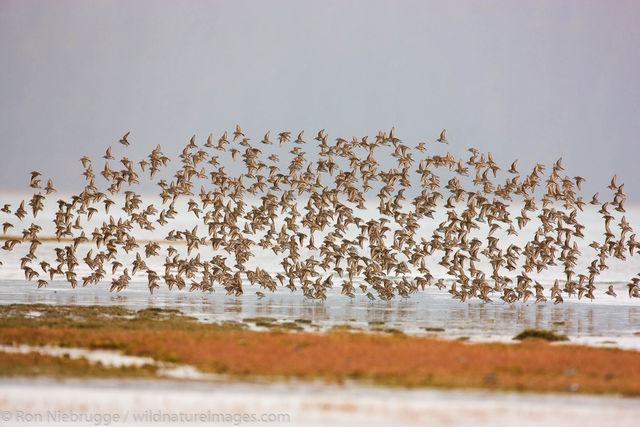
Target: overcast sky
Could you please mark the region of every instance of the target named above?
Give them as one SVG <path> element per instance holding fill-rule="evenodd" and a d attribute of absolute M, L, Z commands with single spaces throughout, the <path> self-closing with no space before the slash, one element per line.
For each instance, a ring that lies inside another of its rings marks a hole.
<path fill-rule="evenodd" d="M 567 174 L 587 177 L 586 196 L 604 188 L 616 172 L 631 200 L 640 201 L 639 159 L 640 149 L 640 2 L 636 1 L 232 1 L 185 2 L 107 1 L 1 1 L 0 6 L 0 190 L 28 190 L 28 172 L 35 169 L 52 178 L 59 189 L 79 190 L 81 154 L 98 158 L 127 131 L 132 131 L 128 158 L 141 159 L 159 142 L 169 154 L 183 147 L 194 132 L 200 139 L 240 124 L 254 140 L 259 140 L 267 129 L 315 132 L 324 127 L 331 138 L 370 135 L 395 126 L 399 137 L 408 143 L 435 139 L 445 127 L 453 155 L 463 155 L 470 146 L 493 153 L 495 159 L 506 169 L 515 158 L 521 170 L 538 162 L 549 164 L 562 155 Z"/>

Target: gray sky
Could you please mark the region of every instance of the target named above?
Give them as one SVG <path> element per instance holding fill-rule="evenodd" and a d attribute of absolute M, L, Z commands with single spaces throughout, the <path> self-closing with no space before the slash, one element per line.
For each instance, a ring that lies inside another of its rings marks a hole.
<path fill-rule="evenodd" d="M 139 160 L 159 142 L 170 155 L 182 148 L 194 132 L 202 139 L 239 124 L 255 142 L 269 129 L 314 132 L 326 127 L 330 137 L 372 135 L 396 125 L 397 135 L 408 143 L 434 139 L 446 128 L 452 154 L 463 155 L 470 146 L 490 152 L 505 169 L 516 158 L 522 171 L 539 161 L 548 165 L 562 155 L 567 174 L 587 177 L 586 196 L 605 188 L 614 172 L 632 200 L 640 201 L 640 183 L 637 178 L 640 149 L 640 1 L 234 1 L 186 2 L 76 1 L 36 2 L 0 1 L 0 190 L 28 190 L 28 172 L 37 168 L 60 189 L 79 190 L 81 154 L 97 158 L 127 131 L 132 131 L 128 158 Z"/>

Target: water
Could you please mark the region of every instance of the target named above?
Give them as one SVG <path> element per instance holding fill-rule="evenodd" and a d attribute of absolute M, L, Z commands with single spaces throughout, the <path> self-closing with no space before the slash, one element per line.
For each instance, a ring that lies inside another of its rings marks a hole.
<path fill-rule="evenodd" d="M 623 297 L 613 298 L 606 295 L 596 295 L 596 300 L 569 300 L 560 306 L 549 303 L 524 303 L 506 304 L 501 301 L 488 303 L 476 302 L 464 303 L 451 299 L 448 293 L 429 288 L 414 295 L 408 299 L 397 298 L 389 302 L 371 301 L 362 294 L 350 300 L 334 288 L 328 292 L 326 301 L 309 300 L 283 287 L 259 300 L 251 291 L 239 297 L 227 295 L 223 292 L 206 293 L 161 289 L 150 295 L 145 283 L 139 282 L 116 294 L 110 293 L 104 285 L 73 289 L 65 282 L 52 282 L 47 288 L 39 289 L 27 281 L 1 280 L 0 285 L 0 304 L 27 303 L 94 305 L 119 305 L 135 310 L 150 307 L 175 308 L 204 322 L 239 321 L 257 316 L 271 317 L 285 321 L 303 318 L 310 320 L 322 330 L 337 325 L 348 324 L 355 328 L 371 329 L 370 322 L 384 322 L 384 327 L 398 329 L 410 334 L 436 334 L 452 338 L 469 337 L 473 340 L 492 340 L 510 338 L 527 328 L 552 329 L 575 338 L 591 338 L 598 342 L 621 340 L 628 346 L 640 348 L 640 318 L 640 307 L 636 301 Z M 444 332 L 427 331 L 423 328 L 443 328 Z"/>
<path fill-rule="evenodd" d="M 168 289 L 164 284 L 151 295 L 143 274 L 134 275 L 127 288 L 118 293 L 109 292 L 111 276 L 97 284 L 73 289 L 68 282 L 52 280 L 43 289 L 25 280 L 19 264 L 27 249 L 22 245 L 10 252 L 0 251 L 0 304 L 117 305 L 136 310 L 150 307 L 175 308 L 204 322 L 242 321 L 247 318 L 270 317 L 283 321 L 306 319 L 312 321 L 307 330 L 326 330 L 340 324 L 368 330 L 378 327 L 396 329 L 412 335 L 436 335 L 449 339 L 463 338 L 473 341 L 511 341 L 515 335 L 527 328 L 551 329 L 569 336 L 572 343 L 617 347 L 640 350 L 640 299 L 629 299 L 627 284 L 640 270 L 640 257 L 628 257 L 626 261 L 612 260 L 596 282 L 595 300 L 566 296 L 563 304 L 525 302 L 505 303 L 495 294 L 492 302 L 453 300 L 447 290 L 428 287 L 406 299 L 398 297 L 390 301 L 372 300 L 358 290 L 354 298 L 341 295 L 338 277 L 333 288 L 327 290 L 325 301 L 308 299 L 301 294 L 282 287 L 260 299 L 256 293 L 259 288 L 243 282 L 244 295 L 230 296 L 218 285 L 213 292 Z M 89 412 L 129 413 L 138 410 L 246 413 L 276 411 L 291 414 L 293 425 L 470 425 L 524 424 L 575 425 L 636 425 L 638 420 L 637 400 L 609 397 L 521 394 L 488 392 L 369 388 L 349 383 L 342 387 L 311 383 L 242 384 L 93 381 L 82 382 L 10 379 L 0 382 L 0 400 L 5 403 L 3 415 L 14 416 L 17 411 L 29 408 L 36 414 L 51 408 Z M 585 238 L 577 243 L 582 255 L 574 269 L 576 274 L 585 273 L 595 253 L 588 245 L 593 241 L 602 241 L 602 217 L 590 207 L 578 219 L 585 227 Z M 251 269 L 259 267 L 274 275 L 280 272 L 280 258 L 267 251 L 256 251 L 246 266 Z M 495 233 L 504 249 L 510 244 L 524 245 L 537 226 L 533 220 L 532 225 L 518 236 L 507 236 L 504 230 Z M 557 278 L 564 285 L 561 267 L 530 275 L 548 290 Z M 38 250 L 38 261 L 55 262 L 57 243 L 46 241 Z M 445 212 L 438 212 L 433 221 L 422 221 L 417 239 L 430 237 L 435 225 L 445 219 Z M 52 233 L 51 220 L 56 209 L 49 206 L 35 221 L 43 226 L 42 236 Z M 435 256 L 428 267 L 436 279 L 443 278 L 448 285 L 451 278 Z M 199 221 L 183 213 L 170 225 L 177 229 L 192 229 Z M 166 244 L 161 244 L 160 256 L 147 259 L 148 267 L 162 275 Z M 135 239 L 162 239 L 167 235 L 165 229 L 153 232 L 135 230 Z M 640 224 L 640 207 L 632 206 L 624 216 L 633 225 Z M 95 214 L 93 219 L 82 224 L 88 234 L 105 219 Z M 118 261 L 129 267 L 136 251 L 118 255 Z M 373 204 L 357 215 L 364 218 L 378 217 Z M 198 252 L 204 260 L 216 254 L 211 247 L 202 247 Z M 80 260 L 93 245 L 81 244 L 75 255 Z M 91 271 L 81 262 L 76 270 L 79 278 Z M 611 284 L 618 295 L 616 299 L 604 293 Z M 0 214 L 0 220 L 16 224 L 15 217 Z M 173 243 L 183 257 L 187 256 L 185 245 Z M 9 232 L 18 233 L 32 221 L 26 221 Z M 486 226 L 482 224 L 476 235 L 486 237 Z M 479 262 L 476 267 L 488 272 L 488 263 Z M 314 251 L 302 250 L 301 257 L 313 256 Z M 355 277 L 354 286 L 363 284 L 363 277 Z M 16 198 L 5 197 L 6 203 L 15 203 Z M 145 203 L 159 203 L 153 198 L 145 198 Z M 615 226 L 622 216 L 616 213 Z M 519 269 L 509 275 L 513 280 Z"/>
<path fill-rule="evenodd" d="M 267 425 L 286 426 L 419 426 L 470 426 L 516 425 L 521 426 L 635 426 L 640 415 L 637 399 L 628 399 L 611 396 L 586 396 L 562 394 L 540 394 L 458 390 L 374 388 L 347 383 L 343 386 L 331 386 L 314 382 L 265 384 L 123 380 L 66 380 L 27 379 L 23 380 L 0 380 L 0 398 L 3 403 L 3 419 L 20 426 L 18 410 L 33 416 L 29 426 L 52 425 L 52 420 L 47 418 L 48 412 L 71 413 L 108 417 L 113 426 L 143 426 L 170 425 L 159 417 L 182 416 L 187 421 L 179 425 L 201 425 L 206 424 L 239 425 L 239 417 L 255 415 L 272 421 Z M 205 421 L 187 422 L 194 419 L 193 414 L 203 415 Z M 94 425 L 94 421 L 67 425 Z"/>
<path fill-rule="evenodd" d="M 388 302 L 380 300 L 371 301 L 356 287 L 364 282 L 362 277 L 355 277 L 356 297 L 350 298 L 340 294 L 339 278 L 335 277 L 333 288 L 328 289 L 326 301 L 306 299 L 301 293 L 278 287 L 275 293 L 266 292 L 264 299 L 256 296 L 257 287 L 244 283 L 244 296 L 230 296 L 219 286 L 212 292 L 169 290 L 164 284 L 151 295 L 148 290 L 145 275 L 135 274 L 127 289 L 117 293 L 109 293 L 110 277 L 98 284 L 74 289 L 66 282 L 52 280 L 45 288 L 38 289 L 35 282 L 27 282 L 20 267 L 21 258 L 28 248 L 24 244 L 10 252 L 0 250 L 0 259 L 5 264 L 0 270 L 0 304 L 23 303 L 120 305 L 132 309 L 151 307 L 176 308 L 205 322 L 236 321 L 259 316 L 271 317 L 281 320 L 309 319 L 320 331 L 345 323 L 354 328 L 372 329 L 371 322 L 411 334 L 436 334 L 451 338 L 468 337 L 472 340 L 507 340 L 527 328 L 552 329 L 568 335 L 578 342 L 615 344 L 640 350 L 640 300 L 629 298 L 626 283 L 640 271 L 640 256 L 628 257 L 626 261 L 608 260 L 609 268 L 598 277 L 595 301 L 566 296 L 564 304 L 521 302 L 506 304 L 496 295 L 490 296 L 495 300 L 487 303 L 476 300 L 464 302 L 453 300 L 447 290 L 430 287 L 405 299 L 398 297 Z M 594 207 L 587 207 L 577 218 L 585 225 L 584 238 L 578 244 L 582 254 L 574 270 L 577 274 L 585 272 L 595 252 L 588 246 L 592 241 L 602 241 L 603 220 Z M 42 235 L 52 234 L 51 222 L 57 206 L 51 201 L 36 219 L 26 220 L 20 225 L 14 216 L 2 213 L 2 220 L 9 220 L 17 226 L 8 232 L 17 234 L 32 221 L 43 225 Z M 259 267 L 274 275 L 280 271 L 279 258 L 269 251 L 258 251 L 247 264 L 248 268 Z M 512 243 L 523 246 L 538 226 L 533 224 L 512 238 L 502 231 L 495 232 L 504 247 Z M 561 267 L 529 275 L 549 289 L 556 279 L 563 279 Z M 45 241 L 38 250 L 38 261 L 45 260 L 53 264 L 55 260 L 55 248 L 59 243 Z M 179 229 L 189 229 L 201 222 L 191 215 L 181 213 L 170 226 Z M 434 220 L 422 224 L 417 239 L 430 237 L 434 226 L 447 216 L 441 211 Z M 169 244 L 161 244 L 160 256 L 147 259 L 148 266 L 162 275 L 165 251 Z M 76 269 L 79 278 L 91 270 L 80 260 L 93 244 L 80 244 L 76 255 L 81 264 Z M 136 239 L 164 239 L 166 229 L 153 232 L 134 230 Z M 640 223 L 640 206 L 630 206 L 624 215 L 632 226 Z M 437 264 L 438 257 L 434 256 L 430 269 L 435 278 L 450 279 L 444 267 Z M 105 219 L 97 214 L 83 225 L 87 235 Z M 358 214 L 365 219 L 378 217 L 374 203 Z M 217 253 L 210 247 L 200 247 L 199 252 L 203 260 Z M 126 266 L 136 256 L 134 251 L 117 258 Z M 16 206 L 21 197 L 14 195 L 4 195 L 4 201 Z M 162 203 L 152 196 L 143 198 L 144 204 L 155 203 L 158 208 Z M 618 295 L 615 299 L 604 293 L 610 284 Z M 174 247 L 186 257 L 186 246 L 174 243 Z M 478 267 L 488 272 L 488 263 L 479 262 Z M 622 214 L 616 212 L 612 227 L 619 221 Z M 443 328 L 443 332 L 428 331 L 424 328 Z M 112 213 L 118 216 L 118 203 L 112 207 Z M 300 251 L 303 258 L 315 252 Z M 186 212 L 186 208 L 178 207 L 178 212 Z M 513 279 L 519 269 L 510 274 Z M 487 232 L 481 228 L 477 233 Z"/>

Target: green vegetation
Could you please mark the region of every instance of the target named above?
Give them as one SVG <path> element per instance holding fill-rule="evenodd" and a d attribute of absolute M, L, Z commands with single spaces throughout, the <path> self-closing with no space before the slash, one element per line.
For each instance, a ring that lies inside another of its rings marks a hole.
<path fill-rule="evenodd" d="M 137 311 L 117 306 L 83 306 L 79 305 L 69 306 L 55 306 L 43 304 L 12 304 L 10 305 L 0 305 L 0 328 L 21 327 L 42 327 L 55 328 L 72 327 L 80 329 L 102 329 L 147 330 L 156 328 L 161 325 L 163 329 L 186 330 L 186 331 L 206 329 L 236 330 L 247 328 L 244 324 L 232 321 L 225 321 L 221 323 L 200 323 L 195 318 L 182 314 L 179 310 L 173 309 L 148 308 Z M 96 348 L 118 349 L 112 344 L 97 344 Z"/>
<path fill-rule="evenodd" d="M 278 326 L 285 329 L 291 330 L 295 330 L 300 331 L 304 330 L 304 328 L 294 322 L 284 322 L 278 325 Z"/>
<path fill-rule="evenodd" d="M 404 334 L 404 332 L 398 329 L 394 328 L 372 328 L 373 331 L 380 332 L 395 334 L 402 335 L 400 334 Z"/>
<path fill-rule="evenodd" d="M 243 322 L 248 323 L 273 323 L 277 322 L 277 319 L 270 317 L 255 317 L 253 318 L 247 318 L 243 319 Z"/>
<path fill-rule="evenodd" d="M 157 373 L 157 367 L 153 365 L 110 367 L 97 363 L 92 363 L 84 358 L 61 357 L 31 353 L 21 354 L 0 352 L 0 376 L 6 377 L 15 376 L 44 376 L 60 378 L 71 377 L 104 378 L 121 377 L 142 378 L 155 377 Z"/>
<path fill-rule="evenodd" d="M 438 327 L 423 327 L 424 330 L 428 332 L 444 332 L 445 330 L 444 328 Z"/>
<path fill-rule="evenodd" d="M 534 339 L 539 339 L 549 341 L 568 341 L 568 337 L 566 335 L 558 334 L 554 331 L 534 329 L 527 329 L 514 337 L 515 340 Z"/>

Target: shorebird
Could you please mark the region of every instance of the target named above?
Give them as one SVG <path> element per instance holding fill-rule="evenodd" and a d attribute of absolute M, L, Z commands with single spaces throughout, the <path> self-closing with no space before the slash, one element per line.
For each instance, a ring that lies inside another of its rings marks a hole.
<path fill-rule="evenodd" d="M 109 146 L 106 150 L 106 152 L 103 158 L 109 160 L 115 160 L 111 153 L 111 146 Z"/>
<path fill-rule="evenodd" d="M 54 187 L 51 179 L 49 179 L 45 188 L 45 191 L 47 195 L 48 195 L 56 191 Z"/>
<path fill-rule="evenodd" d="M 235 142 L 238 138 L 242 137 L 246 136 L 245 135 L 240 128 L 239 125 L 236 125 L 236 128 L 233 134 L 233 139 Z"/>
<path fill-rule="evenodd" d="M 118 141 L 122 144 L 126 146 L 129 146 L 130 144 L 127 138 L 129 137 L 130 132 L 128 132 Z"/>
<path fill-rule="evenodd" d="M 266 133 L 261 141 L 261 143 L 266 144 L 272 144 L 272 143 L 269 139 L 270 135 L 270 131 L 266 131 L 268 132 Z"/>
<path fill-rule="evenodd" d="M 30 187 L 35 188 L 40 188 L 40 180 L 36 179 L 40 176 L 41 176 L 41 173 L 36 171 L 32 171 L 31 174 L 30 183 Z"/>
<path fill-rule="evenodd" d="M 85 188 L 67 200 L 59 199 L 53 226 L 60 243 L 55 248 L 56 263 L 40 263 L 41 273 L 31 267 L 41 243 L 35 223 L 24 229 L 20 238 L 7 238 L 2 249 L 10 250 L 23 241 L 28 249 L 20 264 L 27 279 L 36 279 L 40 273 L 65 277 L 74 287 L 111 279 L 114 292 L 124 289 L 133 275 L 146 273 L 150 293 L 164 282 L 170 288 L 210 291 L 220 285 L 231 295 L 241 296 L 245 279 L 267 291 L 276 290 L 276 282 L 311 299 L 325 299 L 335 277 L 341 277 L 342 294 L 352 298 L 357 288 L 371 300 L 408 297 L 425 286 L 446 287 L 443 277 L 434 277 L 427 267 L 439 264 L 452 279 L 449 294 L 462 302 L 475 297 L 486 302 L 494 292 L 505 302 L 527 301 L 534 296 L 537 304 L 545 302 L 544 288 L 527 275 L 560 265 L 563 272 L 551 289 L 551 300 L 557 305 L 564 297 L 593 298 L 596 277 L 606 268 L 609 256 L 625 261 L 640 249 L 631 225 L 623 215 L 626 196 L 614 177 L 609 185 L 614 199 L 600 203 L 597 192 L 591 200 L 603 218 L 602 240 L 590 243 L 597 255 L 586 272 L 575 275 L 580 253 L 578 245 L 586 226 L 577 221 L 585 203 L 579 193 L 584 178 L 563 176 L 561 160 L 556 161 L 546 177 L 544 165 L 536 164 L 530 174 L 519 174 L 516 159 L 507 171 L 512 175 L 498 182 L 499 167 L 490 154 L 470 147 L 471 158 L 458 158 L 451 153 L 427 155 L 425 142 L 411 148 L 397 136 L 394 128 L 371 137 L 330 138 L 323 128 L 315 135 L 314 157 L 307 160 L 302 130 L 294 141 L 297 145 L 286 151 L 261 153 L 236 125 L 231 142 L 225 130 L 215 146 L 212 132 L 201 149 L 194 134 L 180 154 L 176 168 L 158 179 L 156 175 L 172 164 L 159 145 L 145 158 L 135 161 L 124 157 L 116 162 L 109 147 L 103 157 L 107 160 L 100 173 L 107 183 L 105 191 L 97 188 L 90 158 L 82 157 Z M 43 208 L 47 195 L 55 191 L 51 179 L 43 191 L 39 190 L 40 172 L 33 171 L 29 185 L 38 190 L 29 201 L 30 213 L 22 202 L 14 213 L 21 221 L 34 219 Z M 246 268 L 256 249 L 268 250 L 282 259 L 275 279 L 263 270 Z M 144 177 L 158 185 L 162 206 L 154 206 L 133 190 Z M 139 228 L 165 237 L 167 242 L 135 240 L 134 233 Z M 148 269 L 147 258 L 165 256 L 164 274 Z M 522 236 L 530 230 L 533 237 L 522 246 L 504 242 L 505 236 Z M 437 213 L 442 215 L 431 236 L 423 233 L 422 224 L 431 223 Z M 189 213 L 189 229 L 175 225 L 179 214 Z M 628 285 L 630 297 L 640 296 L 638 277 Z M 90 272 L 81 278 L 74 269 L 82 260 Z M 291 139 L 290 132 L 280 132 L 278 149 Z M 94 245 L 81 259 L 75 255 L 81 245 Z M 361 218 L 367 199 L 375 201 L 376 207 Z M 135 252 L 135 260 L 129 265 L 120 254 Z M 200 255 L 206 245 L 216 254 L 212 259 Z M 512 217 L 510 207 L 521 200 L 523 206 Z M 102 225 L 88 229 L 85 221 L 97 219 Z M 224 171 L 230 161 L 238 161 L 235 172 Z M 5 235 L 13 223 L 5 222 L 2 229 Z M 269 131 L 260 143 L 271 144 Z M 447 143 L 445 129 L 437 141 Z M 12 214 L 8 203 L 0 211 Z M 120 142 L 128 146 L 128 132 Z M 184 252 L 173 247 L 183 243 Z M 136 163 L 145 174 L 139 176 Z"/>
<path fill-rule="evenodd" d="M 448 142 L 445 135 L 446 131 L 446 129 L 444 129 L 441 133 L 439 138 L 435 141 L 443 143 L 448 143 Z"/>
<path fill-rule="evenodd" d="M 8 229 L 13 227 L 12 223 L 6 222 L 4 223 L 3 224 L 3 234 L 7 234 L 6 233 Z"/>

